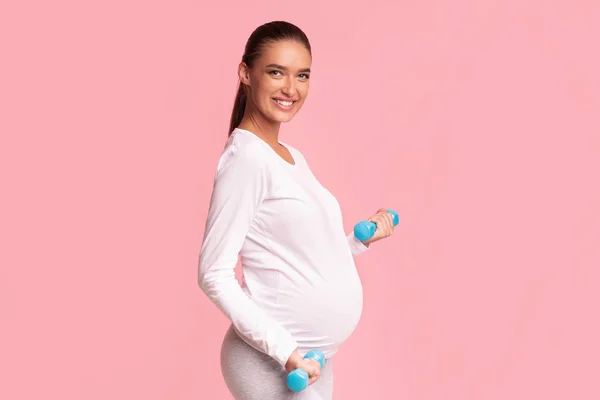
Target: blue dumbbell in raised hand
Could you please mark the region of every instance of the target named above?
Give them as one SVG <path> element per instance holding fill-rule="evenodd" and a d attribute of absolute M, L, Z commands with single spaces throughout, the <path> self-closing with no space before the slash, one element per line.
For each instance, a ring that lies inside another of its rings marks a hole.
<path fill-rule="evenodd" d="M 295 392 L 299 392 L 303 390 L 308 386 L 309 378 L 308 373 L 300 368 L 298 368 L 291 372 L 287 376 L 287 385 L 289 389 Z M 303 357 L 306 359 L 313 359 L 319 363 L 321 368 L 323 368 L 325 363 L 325 357 L 323 353 L 319 350 L 311 350 Z"/>
<path fill-rule="evenodd" d="M 356 238 L 363 242 L 371 238 L 374 234 L 376 230 L 377 226 L 374 222 L 369 221 L 365 220 L 360 222 L 355 225 L 354 230 L 354 234 Z M 395 211 L 391 209 L 387 209 L 386 211 L 393 215 L 393 224 L 394 226 L 398 225 L 399 221 L 399 216 Z"/>

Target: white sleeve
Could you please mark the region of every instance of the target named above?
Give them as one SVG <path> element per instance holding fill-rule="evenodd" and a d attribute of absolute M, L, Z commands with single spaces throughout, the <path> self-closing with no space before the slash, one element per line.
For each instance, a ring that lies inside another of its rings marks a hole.
<path fill-rule="evenodd" d="M 347 234 L 347 239 L 351 252 L 353 256 L 356 256 L 368 250 L 369 247 L 362 242 L 357 238 L 355 236 L 353 230 L 348 236 Z"/>
<path fill-rule="evenodd" d="M 205 229 L 204 237 L 199 257 L 198 274 L 199 285 L 203 291 L 233 324 L 244 338 L 262 351 L 275 359 L 283 366 L 298 345 L 292 337 L 281 325 L 271 318 L 252 301 L 241 288 L 235 277 L 234 269 L 242 246 L 255 214 L 264 196 L 268 183 L 265 165 L 258 160 L 254 160 L 249 155 L 236 152 L 235 145 L 231 145 L 222 155 L 217 168 Z"/>

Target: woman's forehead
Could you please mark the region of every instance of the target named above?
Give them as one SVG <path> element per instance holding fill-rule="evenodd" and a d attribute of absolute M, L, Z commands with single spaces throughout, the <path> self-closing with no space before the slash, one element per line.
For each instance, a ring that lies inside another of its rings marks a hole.
<path fill-rule="evenodd" d="M 303 44 L 293 41 L 277 41 L 279 42 L 269 43 L 263 50 L 260 59 L 260 63 L 264 65 L 272 64 L 276 64 L 290 68 L 296 68 L 300 69 L 310 67 L 312 59 L 310 53 Z"/>

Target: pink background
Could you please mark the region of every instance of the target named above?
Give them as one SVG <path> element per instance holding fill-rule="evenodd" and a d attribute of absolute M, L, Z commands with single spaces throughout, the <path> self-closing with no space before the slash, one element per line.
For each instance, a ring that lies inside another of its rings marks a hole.
<path fill-rule="evenodd" d="M 600 399 L 599 378 L 600 151 L 599 8 L 598 1 L 371 1 L 367 2 L 171 1 L 38 2 L 4 2 L 0 12 L 1 73 L 0 170 L 2 175 L 0 309 L 0 399 L 31 399 L 229 399 L 217 365 L 220 343 L 228 322 L 197 287 L 197 261 L 216 162 L 225 141 L 236 82 L 236 69 L 249 33 L 261 23 L 280 18 L 298 24 L 312 40 L 314 55 L 311 93 L 293 123 L 284 125 L 281 138 L 303 151 L 317 175 L 341 202 L 347 230 L 382 206 L 397 209 L 402 220 L 393 237 L 373 245 L 372 251 L 356 259 L 365 288 L 365 308 L 359 327 L 337 356 L 335 399 Z"/>

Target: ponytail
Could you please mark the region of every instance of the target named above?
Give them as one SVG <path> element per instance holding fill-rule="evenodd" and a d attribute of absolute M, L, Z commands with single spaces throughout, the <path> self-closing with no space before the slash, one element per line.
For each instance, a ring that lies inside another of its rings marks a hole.
<path fill-rule="evenodd" d="M 243 85 L 240 81 L 237 93 L 235 99 L 233 108 L 230 120 L 230 126 L 228 135 L 230 136 L 232 132 L 241 122 L 244 115 L 246 103 L 246 95 L 244 91 Z"/>

